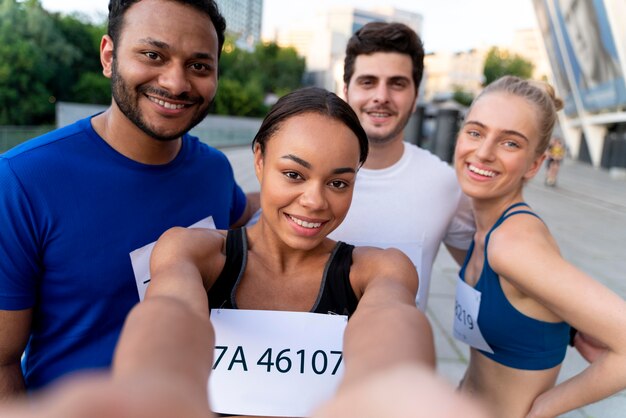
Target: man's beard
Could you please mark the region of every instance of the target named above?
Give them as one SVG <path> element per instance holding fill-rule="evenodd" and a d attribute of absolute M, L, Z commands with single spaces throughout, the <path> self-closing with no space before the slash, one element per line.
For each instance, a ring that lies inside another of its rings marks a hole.
<path fill-rule="evenodd" d="M 372 135 L 366 131 L 368 137 L 368 141 L 372 144 L 377 145 L 383 145 L 393 141 L 397 137 L 402 134 L 408 123 L 411 113 L 408 113 L 403 120 L 400 120 L 393 130 L 387 134 L 383 135 L 376 133 Z"/>
<path fill-rule="evenodd" d="M 113 98 L 123 114 L 135 125 L 145 133 L 156 140 L 163 141 L 169 141 L 177 139 L 201 122 L 208 114 L 210 103 L 204 104 L 205 100 L 202 96 L 191 96 L 186 93 L 177 96 L 173 96 L 166 91 L 153 87 L 145 85 L 139 85 L 136 89 L 132 89 L 126 82 L 119 72 L 117 66 L 117 62 L 114 57 L 111 77 L 112 91 Z M 149 125 L 145 119 L 138 105 L 138 99 L 139 95 L 150 93 L 165 99 L 192 101 L 198 106 L 199 112 L 187 125 L 171 133 L 166 134 L 157 132 L 154 127 Z"/>

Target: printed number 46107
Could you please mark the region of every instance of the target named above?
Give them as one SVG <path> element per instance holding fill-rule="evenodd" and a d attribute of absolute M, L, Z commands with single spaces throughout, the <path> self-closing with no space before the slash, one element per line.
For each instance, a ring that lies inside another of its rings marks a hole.
<path fill-rule="evenodd" d="M 304 349 L 296 351 L 295 356 L 290 356 L 291 349 L 282 349 L 274 358 L 272 348 L 267 348 L 255 365 L 265 367 L 268 374 L 274 368 L 280 373 L 287 373 L 296 368 L 303 375 L 309 367 L 316 375 L 321 375 L 330 370 L 329 366 L 332 366 L 331 374 L 335 375 L 342 361 L 342 351 L 330 351 L 330 356 L 334 356 L 331 360 L 325 350 L 317 350 L 309 357 Z M 228 371 L 232 370 L 236 366 L 241 367 L 243 371 L 248 371 L 248 363 L 242 346 L 237 346 L 235 349 L 228 366 Z M 226 346 L 215 346 L 216 351 L 220 351 L 213 366 L 214 371 L 217 368 L 224 358 L 229 348 Z M 335 359 L 334 366 L 328 363 Z"/>

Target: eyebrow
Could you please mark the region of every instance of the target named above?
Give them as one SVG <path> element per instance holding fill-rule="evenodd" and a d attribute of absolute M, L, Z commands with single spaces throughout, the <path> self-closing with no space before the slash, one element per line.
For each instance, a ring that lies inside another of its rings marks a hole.
<path fill-rule="evenodd" d="M 155 47 L 161 49 L 167 50 L 172 49 L 168 43 L 149 37 L 145 38 L 139 40 L 139 43 L 147 44 Z M 204 52 L 196 52 L 190 55 L 196 59 L 200 59 L 213 60 L 213 54 L 208 53 Z"/>
<path fill-rule="evenodd" d="M 385 78 L 377 75 L 369 74 L 361 74 L 356 77 L 355 80 L 371 80 L 369 79 L 379 80 Z M 403 75 L 393 75 L 395 76 L 386 77 L 386 80 L 389 81 L 395 82 L 396 81 L 405 81 L 410 82 L 411 78 L 408 77 Z"/>
<path fill-rule="evenodd" d="M 281 157 L 282 158 L 291 160 L 304 167 L 308 169 L 312 169 L 312 165 L 308 162 L 292 154 L 288 154 Z M 349 167 L 340 167 L 342 168 L 337 168 L 332 171 L 333 174 L 356 173 L 356 169 Z"/>
<path fill-rule="evenodd" d="M 519 132 L 514 130 L 502 130 L 503 133 L 519 137 L 523 139 L 527 142 L 530 142 L 528 138 L 526 136 Z M 471 124 L 477 125 L 481 127 L 486 129 L 487 127 L 486 125 L 478 121 L 476 121 L 471 120 L 465 122 L 464 126 Z"/>

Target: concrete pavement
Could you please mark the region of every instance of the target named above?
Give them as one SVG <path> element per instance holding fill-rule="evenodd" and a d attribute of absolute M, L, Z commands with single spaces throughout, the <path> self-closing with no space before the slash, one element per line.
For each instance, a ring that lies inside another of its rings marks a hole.
<path fill-rule="evenodd" d="M 557 187 L 550 188 L 543 185 L 543 171 L 526 187 L 525 199 L 544 220 L 556 238 L 565 258 L 619 294 L 622 298 L 626 298 L 626 180 L 577 162 L 566 160 L 561 167 Z M 455 283 L 459 267 L 443 248 L 439 253 L 433 269 L 430 300 L 427 313 L 433 325 L 438 362 L 438 371 L 454 385 L 458 384 L 467 365 L 468 357 L 468 347 L 455 340 L 452 335 L 452 327 Z M 626 391 L 607 399 L 562 416 L 566 418 L 626 418 Z M 252 151 L 248 148 L 231 148 L 224 150 L 231 161 L 239 184 L 247 191 L 259 190 L 252 166 Z M 569 348 L 558 380 L 565 380 L 583 369 L 586 363 L 575 350 Z"/>

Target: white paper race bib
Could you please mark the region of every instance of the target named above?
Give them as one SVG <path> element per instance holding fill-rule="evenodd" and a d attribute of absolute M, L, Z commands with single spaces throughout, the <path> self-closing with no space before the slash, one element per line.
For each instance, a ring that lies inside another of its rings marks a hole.
<path fill-rule="evenodd" d="M 138 291 L 139 298 L 140 302 L 144 299 L 146 290 L 150 281 L 150 256 L 157 241 L 154 241 L 129 253 Z M 215 229 L 215 224 L 211 215 L 208 217 L 203 219 L 190 226 L 190 228 L 200 228 Z"/>
<path fill-rule="evenodd" d="M 211 321 L 215 329 L 216 339 L 213 368 L 209 381 L 209 396 L 213 411 L 228 414 L 301 417 L 310 416 L 316 407 L 333 396 L 343 374 L 343 335 L 347 322 L 347 316 L 296 312 L 211 309 Z"/>
<path fill-rule="evenodd" d="M 484 338 L 477 324 L 481 298 L 481 292 L 468 285 L 459 277 L 457 282 L 453 330 L 453 334 L 455 338 L 468 344 L 473 347 L 493 354 L 493 351 Z"/>

